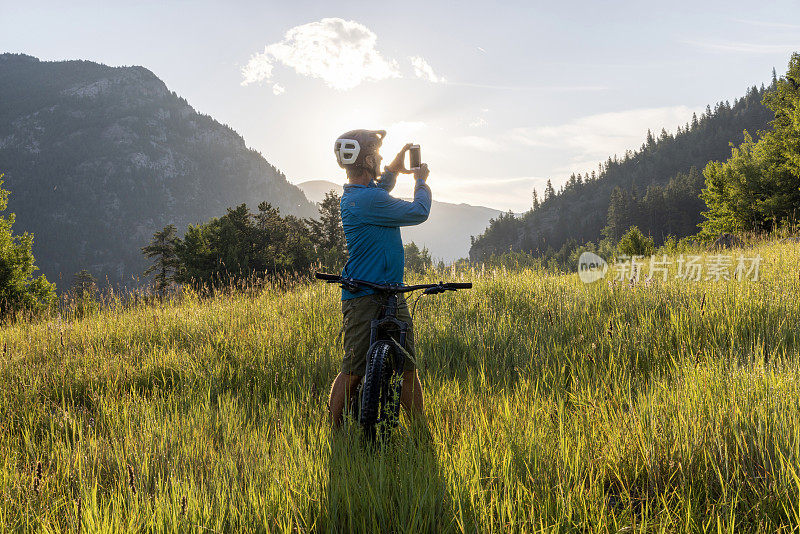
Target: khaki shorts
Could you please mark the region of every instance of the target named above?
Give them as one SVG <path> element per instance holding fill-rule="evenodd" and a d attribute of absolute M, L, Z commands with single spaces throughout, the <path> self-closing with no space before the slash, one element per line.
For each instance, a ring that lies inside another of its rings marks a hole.
<path fill-rule="evenodd" d="M 341 369 L 342 374 L 363 376 L 366 368 L 366 358 L 370 343 L 370 331 L 371 321 L 377 318 L 387 299 L 373 294 L 342 301 L 342 307 L 344 330 L 344 356 Z M 413 327 L 412 321 L 407 304 L 403 296 L 398 296 L 397 319 L 408 324 L 405 349 L 415 359 Z M 416 368 L 413 360 L 406 356 L 404 370 L 412 370 Z"/>

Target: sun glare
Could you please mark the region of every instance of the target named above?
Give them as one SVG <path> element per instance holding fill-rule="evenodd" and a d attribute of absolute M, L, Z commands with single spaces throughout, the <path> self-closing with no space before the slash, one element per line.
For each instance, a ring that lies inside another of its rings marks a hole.
<path fill-rule="evenodd" d="M 383 157 L 382 165 L 388 164 L 402 148 L 407 143 L 425 144 L 427 126 L 425 122 L 419 121 L 407 121 L 397 120 L 394 112 L 390 114 L 383 111 L 382 105 L 388 105 L 388 102 L 375 102 L 357 107 L 345 107 L 333 113 L 330 121 L 331 127 L 330 135 L 331 145 L 336 137 L 347 131 L 360 128 L 377 130 L 382 129 L 387 131 L 387 135 L 384 141 L 380 152 Z M 413 195 L 413 179 L 400 177 L 393 193 L 399 196 L 408 197 Z M 331 172 L 336 173 L 339 169 L 331 157 Z"/>

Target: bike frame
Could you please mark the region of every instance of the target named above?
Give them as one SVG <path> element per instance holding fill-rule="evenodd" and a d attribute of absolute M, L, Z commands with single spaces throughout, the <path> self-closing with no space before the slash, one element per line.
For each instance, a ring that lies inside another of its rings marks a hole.
<path fill-rule="evenodd" d="M 379 295 L 388 299 L 384 309 L 378 318 L 372 320 L 370 326 L 370 347 L 376 342 L 382 339 L 381 332 L 387 332 L 387 326 L 394 326 L 399 332 L 399 345 L 404 349 L 409 324 L 397 319 L 398 295 L 424 289 L 423 294 L 432 295 L 459 289 L 472 289 L 472 283 L 450 283 L 426 284 L 406 286 L 399 284 L 382 284 L 349 278 L 338 275 L 316 272 L 315 277 L 328 283 L 335 283 L 350 291 L 356 292 L 362 289 L 372 289 Z M 397 354 L 396 369 L 403 369 L 406 355 L 401 351 L 395 351 Z M 387 333 L 386 338 L 395 339 Z"/>
<path fill-rule="evenodd" d="M 394 326 L 399 332 L 399 339 L 396 340 L 401 347 L 405 348 L 406 344 L 406 337 L 409 324 L 396 318 L 398 302 L 397 294 L 393 293 L 388 293 L 387 303 L 378 318 L 372 320 L 370 327 L 370 347 L 376 342 L 382 339 L 392 338 L 388 331 L 388 327 Z M 399 351 L 395 351 L 396 357 L 395 368 L 403 370 L 405 362 L 405 354 L 398 354 Z M 381 337 L 381 332 L 385 332 L 385 337 Z M 398 374 L 402 374 L 401 370 Z"/>

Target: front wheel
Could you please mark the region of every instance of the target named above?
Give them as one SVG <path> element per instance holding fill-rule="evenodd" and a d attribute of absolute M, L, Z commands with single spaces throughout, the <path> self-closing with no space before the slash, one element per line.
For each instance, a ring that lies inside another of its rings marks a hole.
<path fill-rule="evenodd" d="M 398 425 L 399 417 L 400 395 L 402 387 L 402 369 L 395 369 L 395 349 L 390 342 L 378 340 L 369 348 L 367 355 L 367 366 L 361 393 L 360 423 L 364 430 L 366 437 L 371 441 L 375 439 L 376 434 L 387 435 Z"/>

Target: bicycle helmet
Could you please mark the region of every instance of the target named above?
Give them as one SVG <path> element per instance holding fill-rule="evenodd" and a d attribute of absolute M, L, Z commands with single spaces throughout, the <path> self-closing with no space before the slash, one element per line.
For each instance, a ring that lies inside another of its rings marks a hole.
<path fill-rule="evenodd" d="M 386 130 L 371 130 L 360 129 L 347 132 L 343 134 L 335 141 L 334 150 L 338 163 L 341 168 L 352 166 L 366 168 L 372 168 L 365 164 L 365 160 L 368 155 L 376 154 L 380 148 L 382 141 L 386 134 Z"/>

